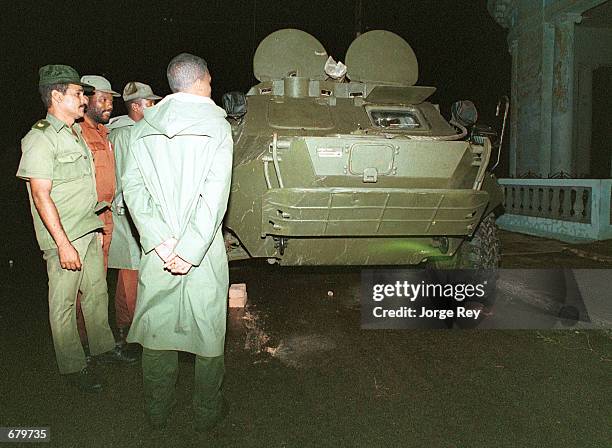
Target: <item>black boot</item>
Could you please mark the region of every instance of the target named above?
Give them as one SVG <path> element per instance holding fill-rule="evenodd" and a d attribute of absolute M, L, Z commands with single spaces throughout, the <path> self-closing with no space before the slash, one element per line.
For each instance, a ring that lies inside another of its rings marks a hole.
<path fill-rule="evenodd" d="M 120 349 L 125 356 L 130 358 L 134 358 L 137 360 L 141 360 L 141 348 L 139 344 L 133 343 L 131 344 L 127 342 L 127 336 L 129 332 L 130 326 L 126 327 L 119 327 L 117 333 L 117 338 L 116 347 Z"/>
<path fill-rule="evenodd" d="M 65 375 L 69 383 L 78 387 L 81 391 L 89 393 L 98 393 L 102 391 L 103 387 L 102 385 L 95 375 L 92 370 L 86 367 L 79 372 Z"/>
<path fill-rule="evenodd" d="M 96 356 L 95 359 L 97 363 L 106 364 L 134 364 L 139 358 L 132 356 L 120 348 L 116 347 L 109 351 Z"/>
<path fill-rule="evenodd" d="M 127 336 L 129 331 L 129 327 L 119 327 L 117 333 L 117 340 L 116 345 L 122 349 L 123 349 L 128 345 L 127 342 Z"/>

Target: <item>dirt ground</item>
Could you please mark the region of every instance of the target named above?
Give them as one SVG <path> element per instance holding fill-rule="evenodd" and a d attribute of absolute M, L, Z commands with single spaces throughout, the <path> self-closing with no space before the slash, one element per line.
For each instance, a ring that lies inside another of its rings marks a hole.
<path fill-rule="evenodd" d="M 66 447 L 146 446 L 277 447 L 488 447 L 611 447 L 612 337 L 611 330 L 520 331 L 514 330 L 361 330 L 360 325 L 359 292 L 360 268 L 286 268 L 253 262 L 231 265 L 231 281 L 248 283 L 249 304 L 246 310 L 232 310 L 228 316 L 225 393 L 230 405 L 230 415 L 212 433 L 201 435 L 193 431 L 190 404 L 194 358 L 186 354 L 181 357 L 178 390 L 179 403 L 165 432 L 149 432 L 144 423 L 141 373 L 139 367 L 97 367 L 106 384 L 100 395 L 84 395 L 64 383 L 57 373 L 47 314 L 46 279 L 42 258 L 27 263 L 18 260 L 11 269 L 3 268 L 0 301 L 0 334 L 4 343 L 0 366 L 0 426 L 50 426 L 51 446 Z M 573 245 L 503 232 L 504 268 L 544 268 L 549 267 L 612 268 L 612 244 Z M 113 292 L 117 272 L 109 272 L 109 291 Z"/>

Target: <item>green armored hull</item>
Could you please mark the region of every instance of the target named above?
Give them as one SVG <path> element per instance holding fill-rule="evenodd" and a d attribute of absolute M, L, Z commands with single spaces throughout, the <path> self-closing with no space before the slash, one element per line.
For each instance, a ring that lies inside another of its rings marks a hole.
<path fill-rule="evenodd" d="M 436 89 L 411 85 L 416 81 L 417 62 L 408 44 L 393 33 L 375 31 L 364 34 L 354 41 L 346 55 L 346 73 L 337 70 L 330 75 L 330 62 L 321 44 L 308 34 L 295 30 L 282 30 L 266 37 L 255 54 L 254 71 L 261 83 L 253 87 L 244 98 L 238 100 L 238 114 L 227 107 L 232 120 L 235 141 L 232 191 L 225 223 L 230 259 L 260 257 L 286 265 L 352 264 L 361 265 L 397 265 L 416 264 L 439 257 L 452 259 L 464 241 L 473 239 L 483 220 L 501 204 L 502 194 L 493 177 L 486 170 L 491 154 L 491 144 L 486 138 L 479 145 L 467 140 L 460 126 L 451 126 L 427 99 Z M 282 65 L 276 60 L 285 55 Z"/>

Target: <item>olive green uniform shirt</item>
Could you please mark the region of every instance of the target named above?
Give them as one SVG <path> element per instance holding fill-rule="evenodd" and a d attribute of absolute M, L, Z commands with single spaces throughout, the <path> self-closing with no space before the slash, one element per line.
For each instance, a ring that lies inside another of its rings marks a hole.
<path fill-rule="evenodd" d="M 98 204 L 95 183 L 95 171 L 91 154 L 82 137 L 79 125 L 75 123 L 71 128 L 51 114 L 47 114 L 46 119 L 37 122 L 22 140 L 22 156 L 16 176 L 25 179 L 52 179 L 51 197 L 58 211 L 61 223 L 69 240 L 72 241 L 102 226 L 100 219 L 95 213 Z M 43 223 L 32 199 L 30 184 L 28 182 L 28 190 L 36 237 L 41 250 L 57 248 L 55 242 Z"/>

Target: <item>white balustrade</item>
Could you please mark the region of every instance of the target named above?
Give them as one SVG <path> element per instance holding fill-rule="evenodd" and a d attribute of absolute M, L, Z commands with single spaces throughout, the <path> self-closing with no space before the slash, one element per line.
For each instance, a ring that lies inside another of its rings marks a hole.
<path fill-rule="evenodd" d="M 499 182 L 505 193 L 505 214 L 498 219 L 498 225 L 503 229 L 568 241 L 612 239 L 612 179 L 500 179 Z"/>

